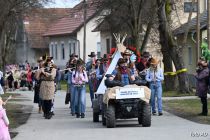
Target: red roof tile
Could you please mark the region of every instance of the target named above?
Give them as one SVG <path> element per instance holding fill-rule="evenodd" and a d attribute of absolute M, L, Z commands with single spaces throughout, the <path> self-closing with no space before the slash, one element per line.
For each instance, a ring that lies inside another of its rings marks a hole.
<path fill-rule="evenodd" d="M 52 8 L 48 9 L 34 9 L 24 17 L 24 24 L 26 33 L 28 38 L 29 46 L 32 48 L 47 48 L 48 46 L 46 40 L 45 41 L 42 35 L 47 31 L 47 30 L 50 24 L 54 23 L 58 20 L 62 18 L 70 13 L 70 9 L 64 8 Z"/>
<path fill-rule="evenodd" d="M 54 36 L 58 35 L 73 34 L 83 26 L 83 20 L 84 22 L 83 15 L 83 4 L 82 2 L 80 3 L 72 9 L 71 10 L 69 16 L 67 16 L 61 19 L 50 27 L 48 31 L 43 35 L 45 36 Z M 98 5 L 97 0 L 88 0 L 87 3 L 87 21 L 88 21 L 94 17 L 94 16 L 97 12 L 97 7 Z"/>

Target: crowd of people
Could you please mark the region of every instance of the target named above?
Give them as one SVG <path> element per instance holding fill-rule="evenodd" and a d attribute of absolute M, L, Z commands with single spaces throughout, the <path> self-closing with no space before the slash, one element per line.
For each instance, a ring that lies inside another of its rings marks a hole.
<path fill-rule="evenodd" d="M 16 66 L 13 71 L 8 71 L 5 79 L 3 74 L 0 70 L 0 95 L 5 93 L 3 88 L 6 84 L 10 90 L 14 90 L 19 88 L 28 86 L 29 91 L 30 90 L 34 89 L 34 103 L 37 103 L 39 108 L 39 113 L 43 113 L 44 119 L 51 119 L 54 114 L 54 101 L 56 89 L 56 82 L 57 84 L 57 88 L 60 89 L 61 70 L 54 64 L 52 57 L 46 56 L 42 56 L 37 61 L 39 66 L 35 69 L 33 69 L 28 62 L 24 70 L 19 70 Z M 91 103 L 97 96 L 95 94 L 113 59 L 111 55 L 106 54 L 101 58 L 97 58 L 95 53 L 91 52 L 89 56 L 89 61 L 86 63 L 75 54 L 71 54 L 69 60 L 66 65 L 64 76 L 64 78 L 67 82 L 67 89 L 65 103 L 71 105 L 69 106 L 71 115 L 77 118 L 85 118 L 86 106 L 86 86 L 89 87 Z M 162 108 L 162 82 L 164 78 L 163 70 L 159 66 L 159 60 L 153 57 L 147 52 L 142 53 L 141 57 L 135 55 L 132 51 L 127 49 L 125 52 L 121 53 L 122 57 L 118 61 L 116 67 L 110 75 L 106 76 L 110 81 L 120 81 L 122 86 L 134 84 L 136 80 L 143 79 L 148 83 L 146 84 L 151 90 L 151 97 L 150 101 L 152 113 L 154 115 L 158 114 L 159 116 L 163 115 Z M 209 91 L 209 71 L 208 64 L 202 57 L 198 62 L 197 74 L 195 76 L 197 80 L 196 94 L 200 97 L 202 105 L 202 111 L 199 115 L 207 116 L 208 112 L 207 101 L 207 94 Z M 0 116 L 3 120 L 0 119 L 0 127 L 4 127 L 5 132 L 0 128 L 0 132 L 9 138 L 8 129 L 9 121 L 6 115 L 6 113 L 2 106 L 5 104 L 0 97 Z M 6 83 L 4 82 L 6 78 Z"/>
<path fill-rule="evenodd" d="M 67 80 L 68 85 L 65 103 L 67 104 L 70 102 L 71 113 L 73 117 L 74 116 L 83 118 L 85 117 L 86 99 L 86 85 L 88 85 L 90 93 L 90 98 L 92 103 L 94 98 L 97 98 L 95 93 L 97 90 L 104 76 L 107 71 L 112 60 L 112 55 L 104 54 L 103 58 L 97 58 L 95 53 L 91 52 L 89 56 L 89 60 L 85 65 L 85 62 L 78 58 L 78 56 L 74 54 L 70 55 L 70 58 L 66 65 L 65 79 Z M 144 80 L 147 80 L 148 84 L 146 85 L 151 88 L 152 94 L 151 102 L 152 106 L 152 111 L 153 115 L 156 115 L 156 110 L 155 103 L 157 97 L 158 111 L 158 115 L 163 115 L 162 110 L 162 83 L 160 83 L 164 80 L 163 71 L 158 66 L 159 60 L 152 58 L 148 52 L 144 52 L 139 59 L 132 51 L 127 49 L 126 51 L 121 54 L 123 56 L 118 61 L 115 69 L 108 77 L 110 81 L 116 80 L 121 82 L 123 86 L 131 84 L 135 81 L 142 78 L 139 73 L 145 73 Z"/>

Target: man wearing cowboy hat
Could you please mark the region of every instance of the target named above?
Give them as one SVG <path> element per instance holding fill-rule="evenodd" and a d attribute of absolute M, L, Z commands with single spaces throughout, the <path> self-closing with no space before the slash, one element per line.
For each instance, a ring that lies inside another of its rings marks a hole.
<path fill-rule="evenodd" d="M 143 52 L 142 56 L 141 57 L 140 62 L 136 64 L 136 68 L 137 68 L 139 72 L 143 71 L 147 68 L 149 67 L 149 63 L 151 58 L 151 54 L 150 56 L 149 52 Z"/>
<path fill-rule="evenodd" d="M 95 69 L 95 66 L 96 56 L 95 52 L 91 52 L 91 54 L 87 56 L 91 57 L 90 58 L 88 62 L 86 64 L 86 71 L 88 71 L 88 74 L 90 80 L 91 78 L 90 72 L 94 69 Z M 91 80 L 88 81 L 89 85 L 89 88 L 91 101 L 92 101 L 94 97 L 94 93 L 93 86 L 94 86 L 92 82 L 91 81 Z"/>
<path fill-rule="evenodd" d="M 91 57 L 90 58 L 86 65 L 86 70 L 89 71 L 92 67 L 93 64 L 95 64 L 96 56 L 95 52 L 91 52 L 91 54 L 87 56 Z"/>
<path fill-rule="evenodd" d="M 156 103 L 155 102 L 157 97 L 158 113 L 159 116 L 163 115 L 162 110 L 162 82 L 164 79 L 163 71 L 160 67 L 159 69 L 158 66 L 159 61 L 157 59 L 153 58 L 151 58 L 151 62 L 150 65 L 151 65 L 148 71 L 147 70 L 146 79 L 148 83 L 149 81 L 149 85 L 151 90 L 151 98 L 152 114 L 155 115 L 156 115 L 156 105 L 155 107 Z"/>
<path fill-rule="evenodd" d="M 97 65 L 96 70 L 97 74 L 96 72 L 97 75 L 98 83 L 99 85 L 101 81 L 102 80 L 104 75 L 108 69 L 109 67 L 109 62 L 108 64 L 109 58 L 108 54 L 104 54 L 104 56 L 101 60 L 97 61 L 96 62 Z M 99 63 L 101 64 L 98 64 Z"/>
<path fill-rule="evenodd" d="M 40 80 L 37 79 L 38 71 L 41 67 L 42 68 L 44 63 L 43 56 L 42 56 L 40 57 L 39 57 L 38 61 L 37 59 L 38 65 L 37 70 L 35 72 L 35 79 L 34 94 L 34 103 L 37 103 L 39 108 L 38 111 L 38 113 L 42 113 L 42 100 L 39 95 L 41 80 L 39 79 Z"/>
<path fill-rule="evenodd" d="M 118 61 L 118 66 L 112 73 L 112 77 L 109 77 L 109 80 L 117 80 L 122 82 L 123 86 L 131 84 L 130 83 L 130 82 L 135 80 L 135 78 L 133 74 L 129 68 L 128 67 L 127 59 L 123 58 L 120 58 Z"/>

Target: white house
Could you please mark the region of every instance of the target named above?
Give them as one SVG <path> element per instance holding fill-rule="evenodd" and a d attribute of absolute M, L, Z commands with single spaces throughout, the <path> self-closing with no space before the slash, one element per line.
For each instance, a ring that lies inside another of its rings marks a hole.
<path fill-rule="evenodd" d="M 83 47 L 84 28 L 83 7 L 83 3 L 80 3 L 71 9 L 69 16 L 67 16 L 59 20 L 49 28 L 49 30 L 43 35 L 49 39 L 49 45 L 50 55 L 53 56 L 55 64 L 59 67 L 65 67 L 66 63 L 69 59 L 69 55 L 73 53 L 76 53 L 81 58 L 83 58 L 83 52 L 84 54 Z M 97 4 L 92 0 L 88 0 L 87 3 L 87 10 L 86 31 L 86 61 L 88 60 L 88 56 L 91 52 L 95 52 L 100 58 L 101 54 L 100 32 L 92 32 L 95 28 L 97 25 Z"/>

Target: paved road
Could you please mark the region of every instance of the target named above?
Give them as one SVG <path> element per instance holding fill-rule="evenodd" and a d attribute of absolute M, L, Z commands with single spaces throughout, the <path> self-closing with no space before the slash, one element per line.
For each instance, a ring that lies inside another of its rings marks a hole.
<path fill-rule="evenodd" d="M 15 140 L 118 140 L 116 139 L 125 140 L 199 140 L 210 140 L 210 125 L 204 125 L 195 123 L 175 116 L 166 112 L 165 111 L 163 116 L 152 116 L 152 126 L 148 128 L 140 127 L 142 126 L 137 125 L 137 119 L 127 120 L 121 120 L 117 122 L 117 127 L 110 129 L 103 127 L 101 123 L 92 123 L 92 112 L 90 106 L 89 94 L 87 97 L 87 111 L 85 119 L 77 118 L 70 116 L 70 112 L 68 108 L 68 105 L 64 105 L 64 99 L 65 95 L 63 92 L 59 92 L 56 94 L 55 111 L 55 116 L 50 120 L 45 120 L 42 115 L 37 113 L 38 108 L 35 104 L 32 113 L 27 123 L 14 130 L 19 132 L 19 133 Z M 33 92 L 20 92 L 23 96 L 28 98 L 33 99 Z M 195 133 L 201 134 L 206 133 L 209 135 L 205 137 L 204 136 L 194 137 L 190 135 Z M 33 105 L 32 101 L 25 101 L 22 103 L 26 104 Z"/>

